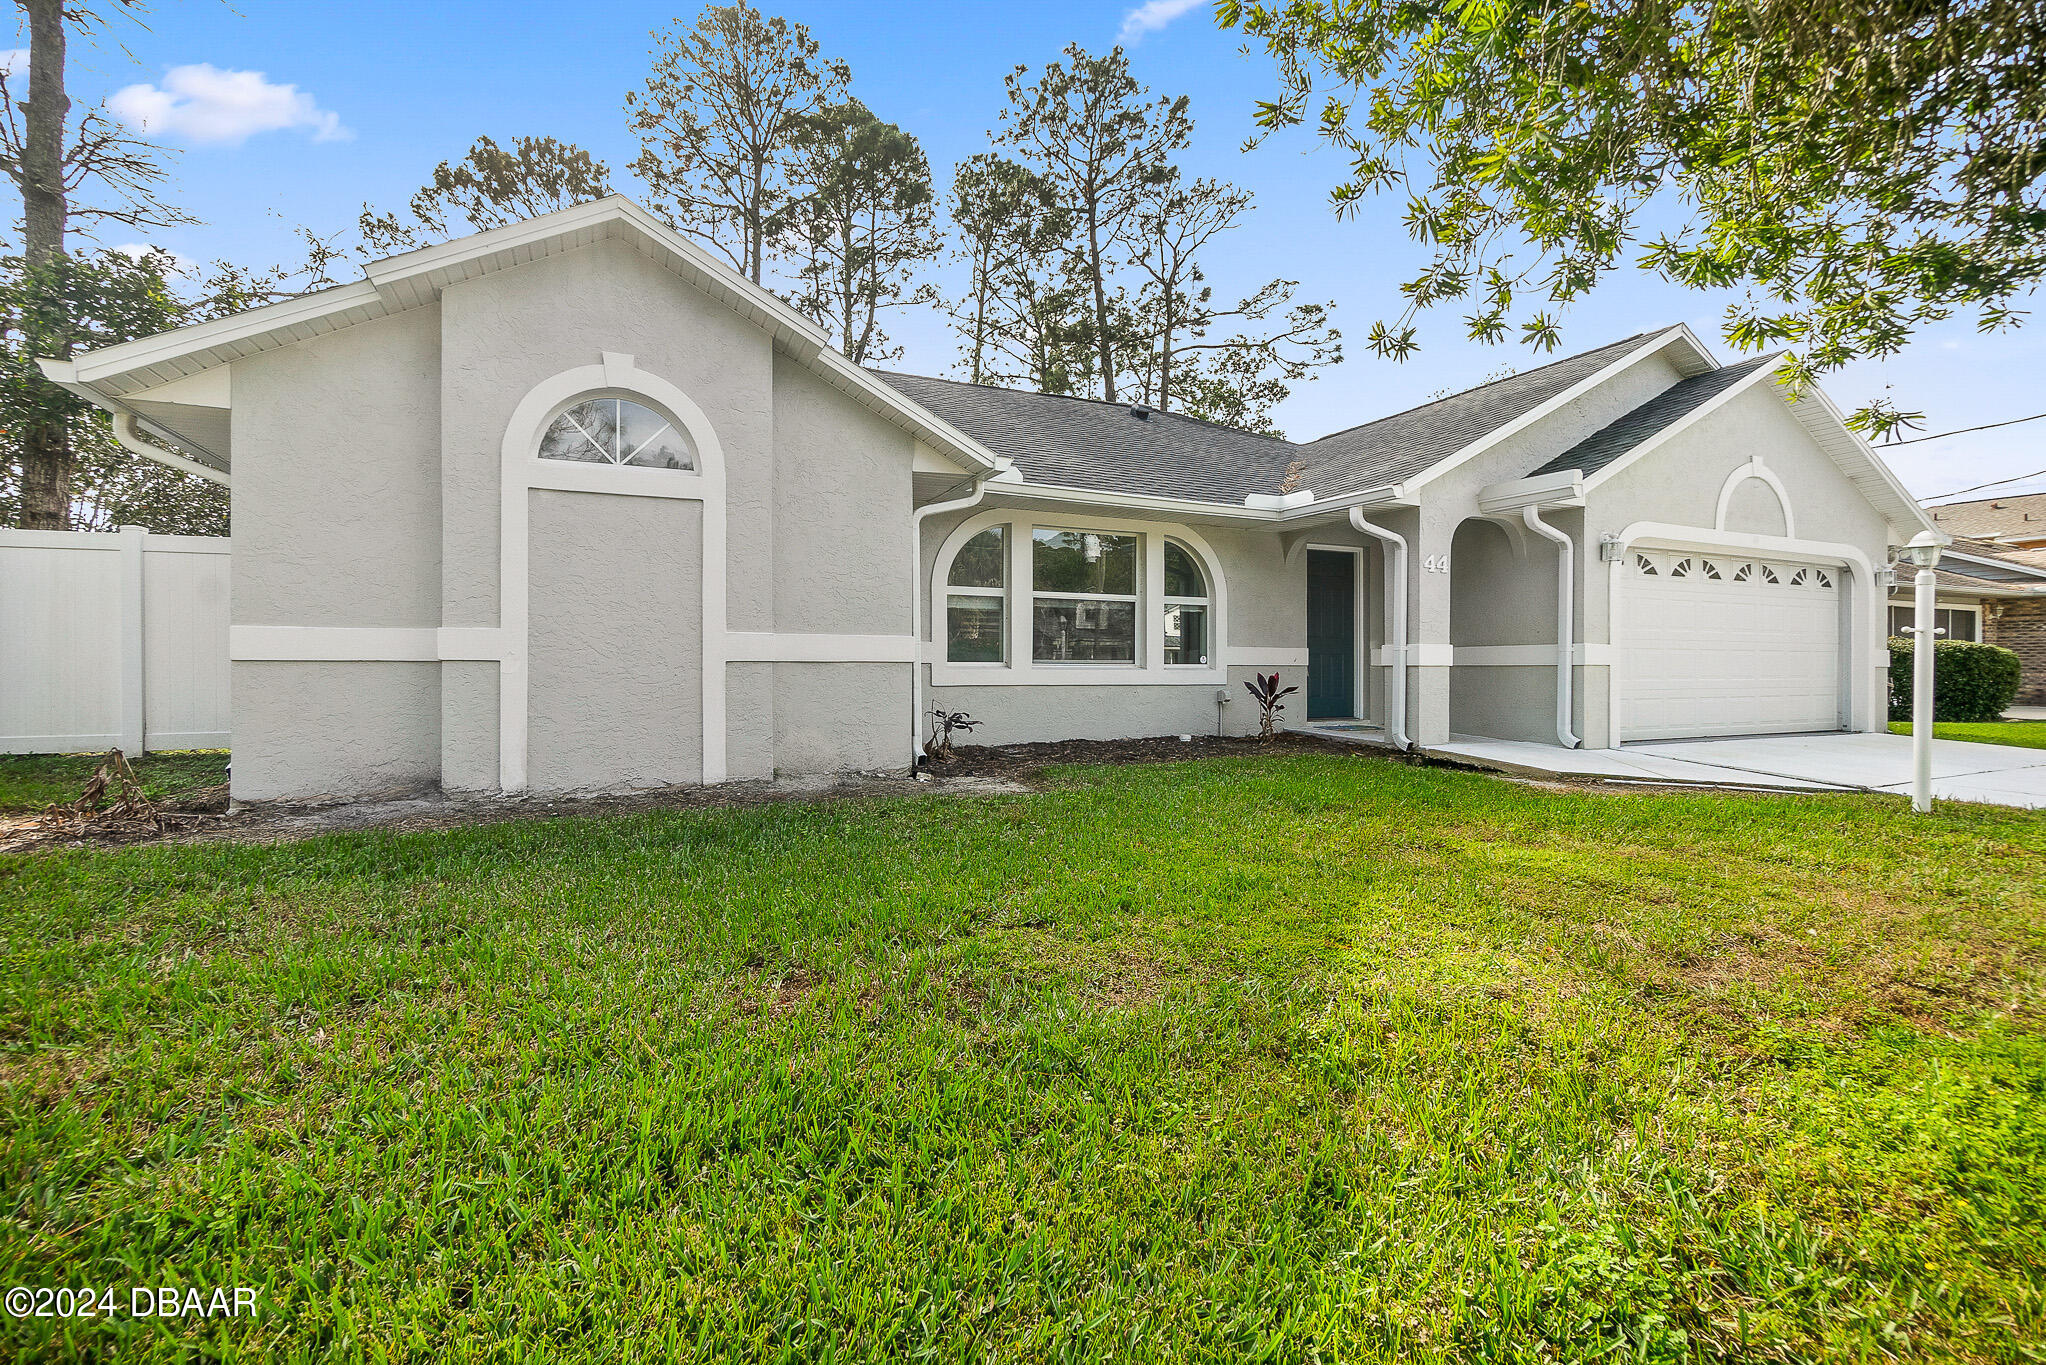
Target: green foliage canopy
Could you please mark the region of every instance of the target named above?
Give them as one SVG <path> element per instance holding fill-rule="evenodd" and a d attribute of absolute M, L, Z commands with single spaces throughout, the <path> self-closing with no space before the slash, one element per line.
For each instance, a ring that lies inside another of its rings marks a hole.
<path fill-rule="evenodd" d="M 1432 257 L 1403 287 L 1405 310 L 1371 330 L 1369 345 L 1396 359 L 1416 349 L 1416 312 L 1441 303 L 1459 306 L 1470 338 L 1497 342 L 1512 331 L 1542 350 L 1559 344 L 1557 313 L 1626 261 L 1690 288 L 1744 290 L 1724 319 L 1724 336 L 1739 349 L 1798 348 L 1788 381 L 1798 387 L 1856 357 L 1895 353 L 1919 327 L 1960 313 L 1988 331 L 2016 323 L 2019 302 L 2046 273 L 2046 6 L 2026 0 L 1218 0 L 1217 21 L 1261 41 L 1276 60 L 1281 89 L 1256 115 L 1263 131 L 1308 123 L 1350 158 L 1350 176 L 1332 192 L 1337 209 L 1353 213 L 1378 192 L 1404 192 L 1406 226 Z M 1917 417 L 1877 402 L 1854 415 L 1861 428 L 1887 433 Z M 1642 219 L 1676 207 L 1679 226 L 1644 237 Z"/>

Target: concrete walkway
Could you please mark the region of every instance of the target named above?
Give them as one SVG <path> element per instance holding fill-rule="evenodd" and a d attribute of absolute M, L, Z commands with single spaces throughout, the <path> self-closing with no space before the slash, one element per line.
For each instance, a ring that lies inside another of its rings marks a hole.
<path fill-rule="evenodd" d="M 1622 750 L 1567 750 L 1551 745 L 1456 736 L 1451 743 L 1426 750 L 1430 756 L 1523 774 L 1593 778 L 1607 781 L 1806 791 L 1867 790 L 1909 795 L 1912 766 L 1910 737 L 1878 733 L 1775 736 L 1630 744 Z M 2034 809 L 2046 808 L 2046 750 L 1935 739 L 1933 746 L 1934 799 L 1974 801 Z"/>

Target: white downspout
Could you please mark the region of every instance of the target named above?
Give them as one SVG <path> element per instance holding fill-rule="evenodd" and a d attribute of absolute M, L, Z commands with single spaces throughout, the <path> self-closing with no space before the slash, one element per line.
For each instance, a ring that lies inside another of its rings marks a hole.
<path fill-rule="evenodd" d="M 1356 530 L 1381 542 L 1386 547 L 1388 604 L 1387 647 L 1391 667 L 1387 684 L 1385 729 L 1388 740 L 1400 751 L 1410 748 L 1406 727 L 1407 668 L 1407 540 L 1397 533 L 1367 521 L 1360 509 L 1354 507 L 1349 510 L 1350 525 Z"/>
<path fill-rule="evenodd" d="M 1558 544 L 1558 570 L 1556 724 L 1559 743 L 1570 750 L 1581 746 L 1581 740 L 1573 730 L 1574 647 L 1574 542 L 1568 534 L 1542 521 L 1538 505 L 1523 508 L 1523 521 L 1531 531 Z"/>
<path fill-rule="evenodd" d="M 923 623 L 921 546 L 923 524 L 933 515 L 969 508 L 981 502 L 991 474 L 975 477 L 972 493 L 959 498 L 932 503 L 914 510 L 911 543 L 911 616 L 912 664 L 911 767 L 915 766 L 922 756 L 925 699 L 924 650 L 925 629 Z"/>

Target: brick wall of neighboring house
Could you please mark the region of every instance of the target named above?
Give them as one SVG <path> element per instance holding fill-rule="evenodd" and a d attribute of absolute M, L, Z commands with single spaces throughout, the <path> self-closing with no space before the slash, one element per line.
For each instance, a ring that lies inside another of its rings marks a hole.
<path fill-rule="evenodd" d="M 2015 651 L 2021 660 L 2022 673 L 2017 702 L 2029 704 L 2046 703 L 2046 598 L 2021 600 L 2005 600 L 2002 610 L 1987 622 L 1985 632 L 1986 642 Z"/>

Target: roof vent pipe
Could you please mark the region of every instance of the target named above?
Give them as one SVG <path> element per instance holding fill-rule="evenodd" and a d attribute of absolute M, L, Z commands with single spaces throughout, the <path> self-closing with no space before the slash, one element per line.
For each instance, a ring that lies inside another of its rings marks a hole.
<path fill-rule="evenodd" d="M 1130 415 L 1139 420 L 1147 420 L 1153 410 L 1147 405 L 1142 403 L 1132 403 L 1129 408 Z"/>
<path fill-rule="evenodd" d="M 1411 746 L 1406 729 L 1407 666 L 1407 541 L 1402 535 L 1367 521 L 1359 508 L 1352 507 L 1348 514 L 1353 529 L 1382 543 L 1386 559 L 1387 623 L 1387 655 L 1390 666 L 1387 683 L 1384 727 L 1388 741 L 1398 750 L 1405 751 Z"/>
<path fill-rule="evenodd" d="M 1566 749 L 1580 748 L 1582 741 L 1573 730 L 1574 650 L 1574 542 L 1568 534 L 1542 521 L 1540 506 L 1529 506 L 1523 509 L 1523 521 L 1531 531 L 1558 544 L 1558 569 L 1556 719 L 1558 742 Z"/>

